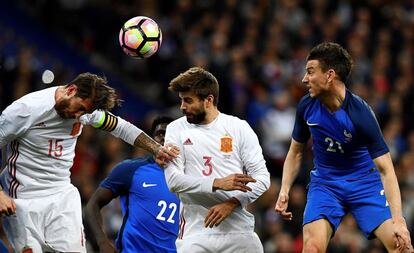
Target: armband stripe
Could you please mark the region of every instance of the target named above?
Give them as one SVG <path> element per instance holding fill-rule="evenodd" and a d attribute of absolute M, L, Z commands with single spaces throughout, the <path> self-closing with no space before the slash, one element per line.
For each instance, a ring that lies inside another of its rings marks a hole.
<path fill-rule="evenodd" d="M 112 115 L 109 115 L 109 118 L 108 123 L 105 130 L 110 132 L 114 130 L 116 127 L 118 122 L 118 118 Z"/>
<path fill-rule="evenodd" d="M 105 113 L 105 118 L 103 122 L 99 128 L 100 129 L 111 132 L 112 131 L 116 128 L 118 122 L 118 118 L 115 116 L 106 112 Z"/>

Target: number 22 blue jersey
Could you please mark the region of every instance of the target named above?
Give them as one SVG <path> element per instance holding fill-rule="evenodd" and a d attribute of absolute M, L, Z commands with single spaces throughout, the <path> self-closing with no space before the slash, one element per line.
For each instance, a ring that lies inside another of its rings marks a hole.
<path fill-rule="evenodd" d="M 312 135 L 313 146 L 314 164 L 313 176 L 328 179 L 352 179 L 359 178 L 369 173 L 375 166 L 372 160 L 378 157 L 389 152 L 374 114 L 368 104 L 362 99 L 348 90 L 346 90 L 346 96 L 340 109 L 333 113 L 329 112 L 325 106 L 316 98 L 311 98 L 309 94 L 303 97 L 299 103 L 297 110 L 295 125 L 292 135 L 293 139 L 305 144 Z M 378 172 L 373 174 L 379 176 Z"/>
<path fill-rule="evenodd" d="M 179 224 L 179 200 L 176 195 L 170 192 L 166 184 L 163 169 L 159 167 L 151 157 L 123 161 L 115 167 L 107 178 L 99 186 L 110 190 L 116 195 L 120 196 L 123 215 L 123 222 L 116 241 L 116 245 L 119 252 L 148 252 L 167 253 L 176 252 L 175 242 L 177 237 Z"/>

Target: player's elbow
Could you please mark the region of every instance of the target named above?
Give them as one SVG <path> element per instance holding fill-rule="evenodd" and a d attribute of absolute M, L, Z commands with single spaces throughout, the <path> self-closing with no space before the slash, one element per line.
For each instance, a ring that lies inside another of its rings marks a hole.
<path fill-rule="evenodd" d="M 268 173 L 264 178 L 263 183 L 265 187 L 265 191 L 267 191 L 270 187 L 271 183 L 270 174 Z"/>
<path fill-rule="evenodd" d="M 176 189 L 173 177 L 167 177 L 166 180 L 167 186 L 170 192 L 176 192 Z"/>

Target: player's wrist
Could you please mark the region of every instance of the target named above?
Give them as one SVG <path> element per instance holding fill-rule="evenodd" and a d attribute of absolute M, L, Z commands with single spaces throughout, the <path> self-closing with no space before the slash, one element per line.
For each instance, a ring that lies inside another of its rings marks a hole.
<path fill-rule="evenodd" d="M 241 203 L 237 198 L 233 197 L 231 198 L 227 201 L 233 205 L 233 209 L 239 206 L 241 206 Z"/>
<path fill-rule="evenodd" d="M 162 145 L 158 144 L 157 144 L 155 148 L 155 152 L 154 155 L 157 156 L 163 147 Z"/>
<path fill-rule="evenodd" d="M 397 215 L 392 218 L 394 223 L 406 223 L 406 222 L 405 218 L 401 215 Z"/>
<path fill-rule="evenodd" d="M 213 182 L 212 189 L 213 192 L 215 192 L 215 191 L 220 189 L 220 178 L 215 178 Z"/>

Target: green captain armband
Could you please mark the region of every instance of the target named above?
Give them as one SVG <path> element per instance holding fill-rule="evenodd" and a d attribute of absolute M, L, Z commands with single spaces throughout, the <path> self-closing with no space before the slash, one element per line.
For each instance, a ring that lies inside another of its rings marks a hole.
<path fill-rule="evenodd" d="M 110 132 L 114 130 L 116 127 L 118 123 L 118 118 L 112 114 L 108 112 L 105 111 L 97 124 L 94 124 L 93 127 L 99 129 Z"/>

